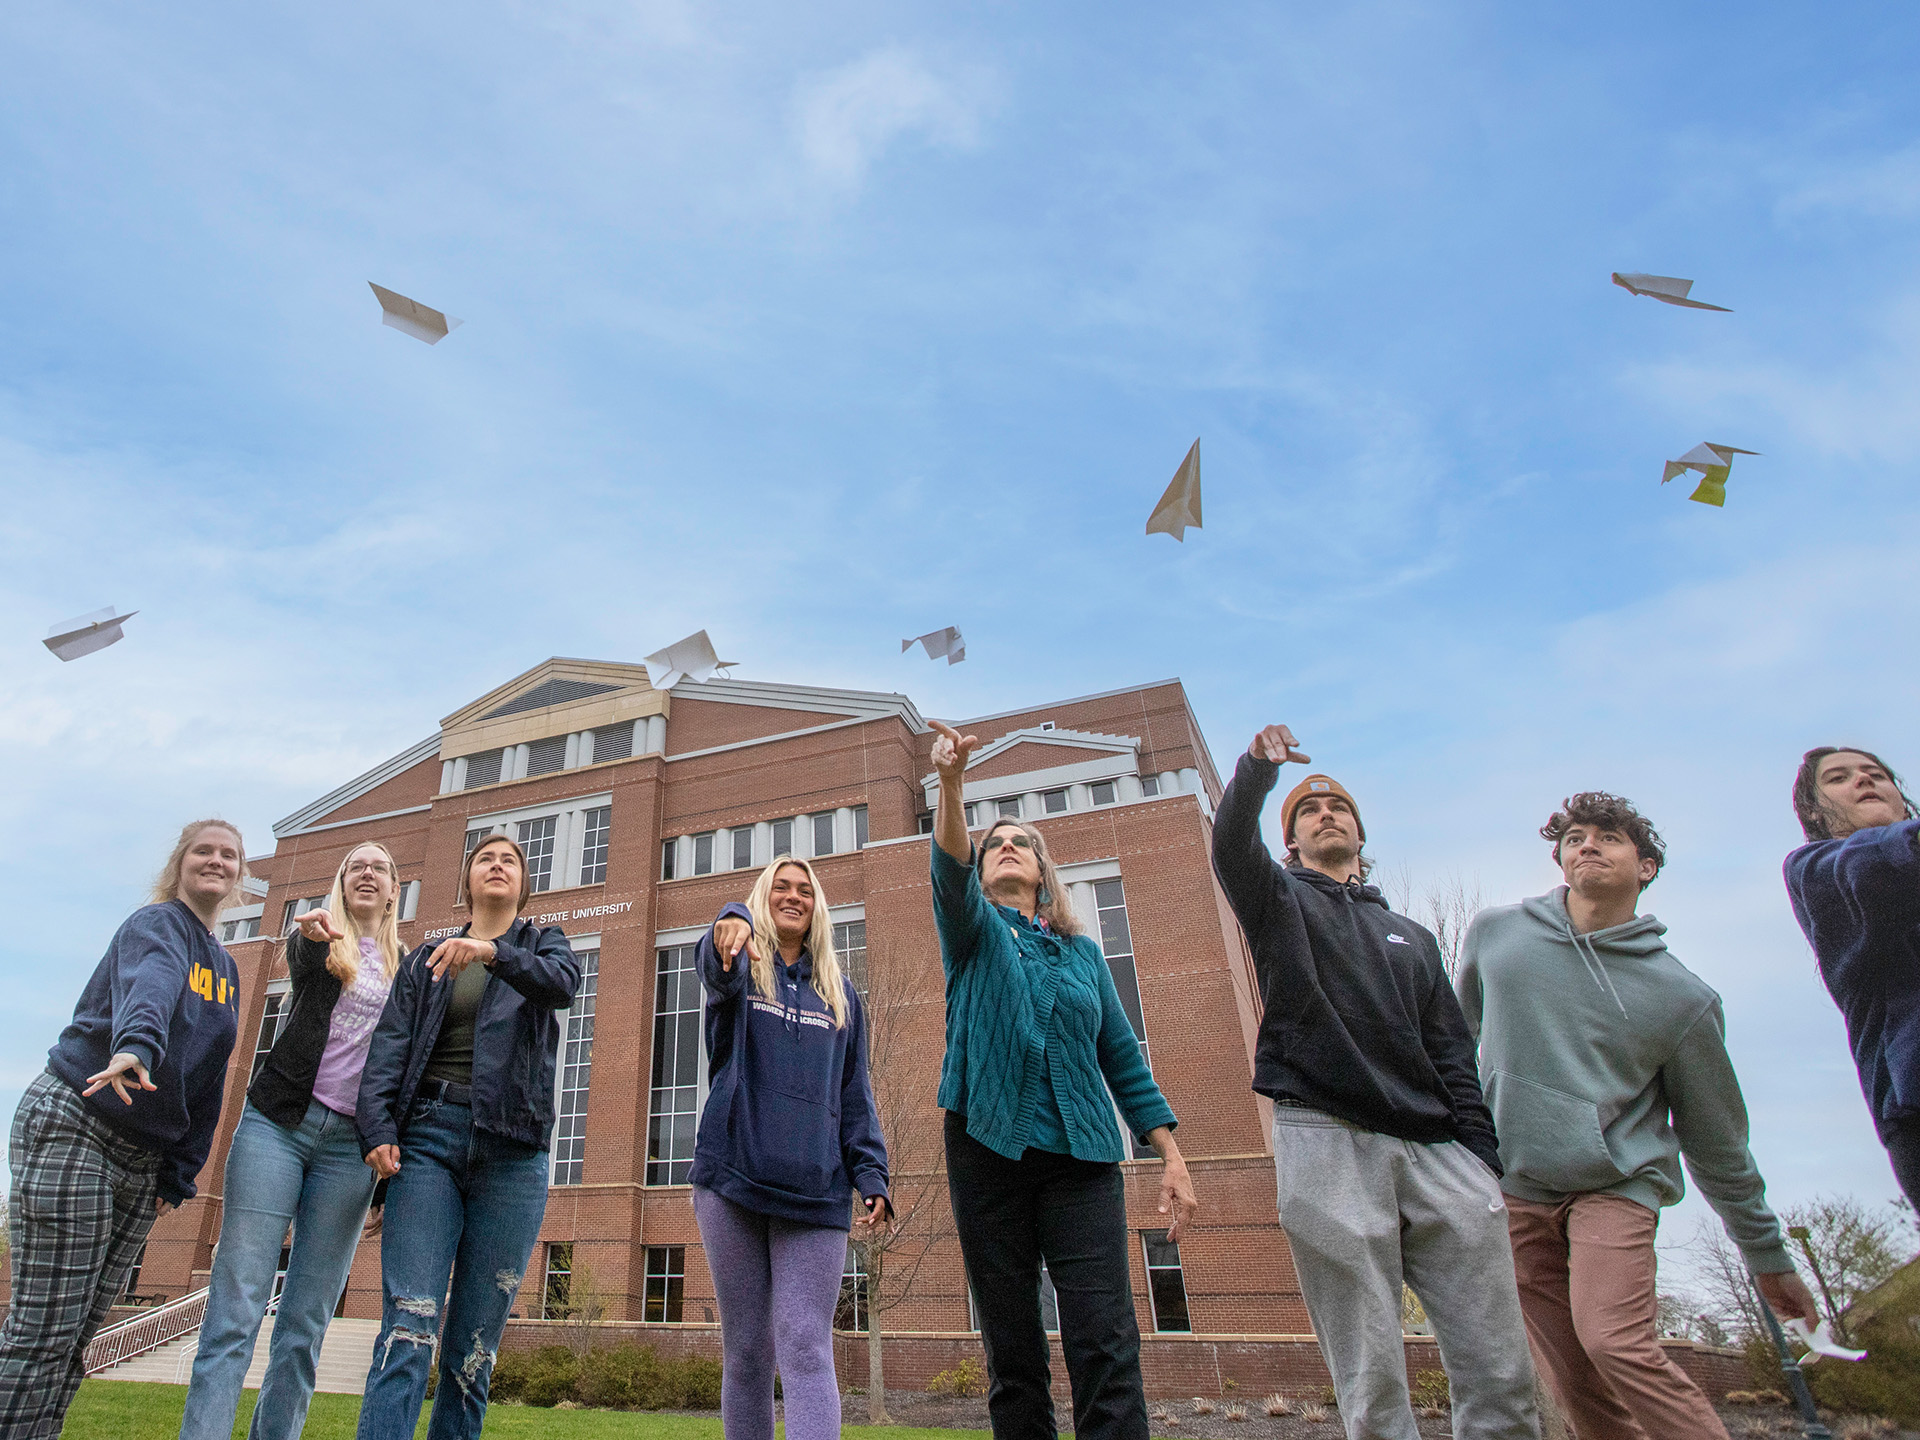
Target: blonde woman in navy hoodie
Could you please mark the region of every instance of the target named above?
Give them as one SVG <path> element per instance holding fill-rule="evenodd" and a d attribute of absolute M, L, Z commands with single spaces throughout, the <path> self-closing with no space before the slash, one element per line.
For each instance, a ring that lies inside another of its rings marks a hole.
<path fill-rule="evenodd" d="M 844 976 L 833 948 L 827 901 L 807 862 L 780 856 L 759 875 L 745 905 L 728 904 L 698 947 L 698 963 L 707 994 L 704 1022 L 710 1069 L 710 1092 L 695 1143 L 693 1204 L 720 1306 L 723 1349 L 722 1421 L 728 1440 L 772 1440 L 774 1370 L 781 1372 L 788 1440 L 827 1440 L 840 1434 L 840 1400 L 832 1353 L 832 1322 L 845 1260 L 853 1191 L 862 1196 L 862 1226 L 890 1225 L 886 1154 L 867 1072 L 864 1016 L 859 996 Z"/>

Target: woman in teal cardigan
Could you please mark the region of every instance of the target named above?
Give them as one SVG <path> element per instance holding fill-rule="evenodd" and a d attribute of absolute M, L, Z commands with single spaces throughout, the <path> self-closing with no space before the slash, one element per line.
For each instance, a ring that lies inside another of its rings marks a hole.
<path fill-rule="evenodd" d="M 943 1109 L 950 1198 L 987 1357 L 990 1415 L 996 1440 L 1055 1440 L 1056 1430 L 1039 1287 L 1043 1260 L 1057 1295 L 1059 1325 L 1080 1440 L 1147 1440 L 1148 1426 L 1129 1273 L 1129 1243 L 1121 1162 L 1128 1155 L 1113 1114 L 1116 1102 L 1130 1130 L 1152 1146 L 1165 1163 L 1158 1205 L 1174 1241 L 1197 1207 L 1185 1164 L 1171 1133 L 1177 1121 L 1144 1062 L 1098 943 L 1082 933 L 1037 829 L 1006 818 L 990 826 L 975 857 L 961 803 L 965 766 L 978 741 L 935 722 L 939 795 L 931 852 L 933 902 L 946 977 L 947 1041 L 938 1102 Z"/>

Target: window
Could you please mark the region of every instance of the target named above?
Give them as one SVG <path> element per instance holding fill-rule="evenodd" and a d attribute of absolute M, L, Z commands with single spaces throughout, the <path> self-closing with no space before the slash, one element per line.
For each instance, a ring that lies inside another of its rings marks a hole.
<path fill-rule="evenodd" d="M 646 1248 L 645 1307 L 643 1319 L 650 1322 L 678 1323 L 683 1319 L 685 1246 L 650 1246 Z"/>
<path fill-rule="evenodd" d="M 859 1251 L 853 1243 L 848 1242 L 841 1280 L 840 1296 L 835 1309 L 833 1324 L 834 1330 L 865 1332 L 868 1328 L 868 1282 Z"/>
<path fill-rule="evenodd" d="M 1166 1230 L 1146 1230 L 1141 1232 L 1145 1254 L 1145 1262 L 1156 1332 L 1190 1332 L 1191 1328 L 1178 1244 L 1170 1241 Z"/>
<path fill-rule="evenodd" d="M 818 857 L 835 853 L 834 830 L 834 813 L 830 811 L 815 814 L 810 817 L 812 838 L 812 855 Z"/>
<path fill-rule="evenodd" d="M 262 1021 L 251 1068 L 249 1084 L 256 1078 L 274 1044 L 290 1017 L 292 996 L 289 981 L 270 982 L 269 991 L 265 998 Z"/>
<path fill-rule="evenodd" d="M 864 849 L 869 841 L 869 823 L 868 808 L 865 804 L 854 808 L 855 842 L 855 849 Z"/>
<path fill-rule="evenodd" d="M 529 882 L 533 892 L 543 892 L 553 887 L 555 840 L 558 816 L 547 816 L 519 822 L 517 829 L 517 838 L 526 857 Z"/>
<path fill-rule="evenodd" d="M 606 879 L 611 823 L 611 807 L 602 806 L 584 811 L 580 878 L 578 883 L 585 885 L 604 883 Z"/>
<path fill-rule="evenodd" d="M 324 895 L 288 901 L 284 907 L 282 934 L 283 938 L 295 929 L 294 923 L 298 916 L 314 909 L 323 907 L 328 897 Z"/>
<path fill-rule="evenodd" d="M 664 881 L 676 879 L 676 864 L 678 843 L 676 839 L 670 838 L 662 841 L 661 867 L 660 878 Z"/>
<path fill-rule="evenodd" d="M 1003 818 L 1020 819 L 1021 803 L 1018 796 L 999 799 L 996 803 L 996 818 Z"/>
<path fill-rule="evenodd" d="M 1139 986 L 1123 884 L 1119 878 L 1094 881 L 1094 893 L 1100 942 L 1124 1011 L 1139 1044 L 1143 1061 L 1152 1067 L 1145 1033 Z M 1143 1158 L 1154 1153 L 1134 1139 L 1131 1150 L 1135 1158 Z"/>
<path fill-rule="evenodd" d="M 753 862 L 752 847 L 753 833 L 751 827 L 739 827 L 731 831 L 732 861 L 732 868 L 738 870 L 752 867 Z"/>
<path fill-rule="evenodd" d="M 868 991 L 866 925 L 864 920 L 836 923 L 832 929 L 834 951 L 840 962 L 844 973 L 862 999 L 866 998 Z"/>
<path fill-rule="evenodd" d="M 1160 780 L 1158 775 L 1142 775 L 1140 780 L 1143 796 L 1154 797 L 1160 795 Z"/>
<path fill-rule="evenodd" d="M 463 854 L 460 876 L 456 883 L 456 904 L 466 904 L 465 885 L 466 863 L 478 846 L 494 832 L 491 826 L 467 830 L 464 837 Z"/>
<path fill-rule="evenodd" d="M 546 1247 L 546 1266 L 542 1297 L 541 1318 L 549 1320 L 566 1319 L 571 1313 L 571 1283 L 573 1264 L 573 1246 L 571 1242 L 551 1242 Z"/>
<path fill-rule="evenodd" d="M 965 824 L 970 830 L 978 825 L 978 802 L 969 802 L 964 805 L 963 811 Z"/>
<path fill-rule="evenodd" d="M 916 833 L 923 835 L 931 835 L 933 831 L 934 817 L 931 812 L 922 812 L 916 816 Z"/>
<path fill-rule="evenodd" d="M 795 822 L 792 818 L 773 821 L 772 828 L 773 841 L 772 850 L 774 856 L 792 855 L 794 851 L 794 832 Z"/>
<path fill-rule="evenodd" d="M 714 867 L 714 844 L 715 836 L 713 832 L 706 832 L 693 837 L 694 847 L 693 874 L 697 876 L 712 874 Z"/>
<path fill-rule="evenodd" d="M 1108 780 L 1093 783 L 1090 787 L 1092 805 L 1101 806 L 1114 804 L 1117 798 L 1115 781 Z"/>
<path fill-rule="evenodd" d="M 1042 793 L 1043 810 L 1047 814 L 1056 814 L 1066 812 L 1069 808 L 1069 795 L 1066 789 L 1058 789 Z"/>
<path fill-rule="evenodd" d="M 702 997 L 693 944 L 658 950 L 646 1175 L 647 1185 L 685 1184 L 690 1180 L 700 1092 L 700 1034 Z"/>
<path fill-rule="evenodd" d="M 496 749 L 466 757 L 467 761 L 465 788 L 469 789 L 497 783 L 501 777 L 503 750 Z"/>
<path fill-rule="evenodd" d="M 137 1297 L 139 1276 L 143 1267 L 146 1242 L 143 1241 L 133 1265 L 129 1271 L 122 1291 L 123 1299 L 132 1300 Z"/>
<path fill-rule="evenodd" d="M 232 943 L 257 938 L 260 932 L 260 917 L 256 915 L 220 922 L 218 937 L 222 944 Z"/>
<path fill-rule="evenodd" d="M 422 882 L 417 880 L 403 882 L 400 887 L 398 921 L 404 922 L 416 919 Z"/>
<path fill-rule="evenodd" d="M 560 1054 L 556 1119 L 551 1148 L 552 1162 L 551 1185 L 577 1185 L 583 1183 L 586 1123 L 593 1036 L 599 950 L 594 948 L 577 952 L 582 974 L 582 982 L 564 1022 L 564 1037 Z"/>
<path fill-rule="evenodd" d="M 562 734 L 540 738 L 530 743 L 526 775 L 539 776 L 564 770 L 568 736 Z"/>

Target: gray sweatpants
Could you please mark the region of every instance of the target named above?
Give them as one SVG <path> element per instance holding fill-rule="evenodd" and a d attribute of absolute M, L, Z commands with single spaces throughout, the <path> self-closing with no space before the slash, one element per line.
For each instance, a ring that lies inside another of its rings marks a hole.
<path fill-rule="evenodd" d="M 1494 1175 L 1459 1143 L 1419 1144 L 1364 1130 L 1316 1110 L 1276 1105 L 1274 1123 L 1279 1219 L 1287 1234 L 1306 1305 L 1335 1387 L 1348 1440 L 1418 1440 L 1406 1379 L 1402 1323 L 1402 1283 L 1420 1297 L 1432 1324 L 1451 1387 L 1453 1434 L 1460 1440 L 1538 1440 L 1535 1381 L 1517 1290 L 1504 1201 Z"/>

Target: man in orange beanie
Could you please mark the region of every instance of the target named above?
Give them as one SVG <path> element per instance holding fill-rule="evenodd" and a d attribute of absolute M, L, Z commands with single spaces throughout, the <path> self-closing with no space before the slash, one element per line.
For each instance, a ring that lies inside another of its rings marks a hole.
<path fill-rule="evenodd" d="M 1330 775 L 1311 774 L 1287 794 L 1280 812 L 1287 864 L 1276 863 L 1259 836 L 1260 813 L 1284 762 L 1310 763 L 1287 726 L 1270 725 L 1257 734 L 1220 801 L 1214 828 L 1214 866 L 1249 940 L 1265 1008 L 1256 1046 L 1254 1088 L 1274 1100 L 1274 1144 L 1280 1217 L 1349 1437 L 1415 1440 L 1402 1335 L 1403 1283 L 1422 1299 L 1451 1380 L 1453 1434 L 1463 1440 L 1537 1440 L 1534 1380 L 1514 1274 L 1493 1124 L 1479 1086 L 1475 1052 L 1432 934 L 1389 909 L 1379 890 L 1365 883 L 1364 830 L 1354 797 Z"/>

